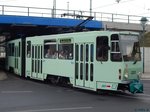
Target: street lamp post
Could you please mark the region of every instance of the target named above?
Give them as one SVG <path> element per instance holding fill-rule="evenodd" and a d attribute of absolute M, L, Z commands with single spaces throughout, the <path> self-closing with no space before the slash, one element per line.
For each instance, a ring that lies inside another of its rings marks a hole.
<path fill-rule="evenodd" d="M 56 0 L 53 0 L 53 8 L 52 13 L 52 17 L 56 17 Z"/>
<path fill-rule="evenodd" d="M 92 0 L 90 0 L 90 16 L 92 16 Z"/>
<path fill-rule="evenodd" d="M 143 29 L 142 28 L 143 32 L 142 34 L 142 38 L 143 42 L 142 40 L 143 44 L 142 42 L 143 46 L 143 74 L 145 71 L 144 72 L 145 66 L 145 62 L 144 64 L 145 58 L 145 53 L 144 42 L 144 38 L 145 28 L 148 21 L 149 20 L 145 17 L 142 17 L 140 21 L 141 23 L 141 25 Z"/>
<path fill-rule="evenodd" d="M 69 0 L 67 3 L 67 12 L 69 15 Z"/>

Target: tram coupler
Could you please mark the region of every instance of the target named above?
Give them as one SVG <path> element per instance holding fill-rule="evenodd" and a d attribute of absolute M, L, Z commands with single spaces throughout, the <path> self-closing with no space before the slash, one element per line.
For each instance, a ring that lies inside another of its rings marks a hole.
<path fill-rule="evenodd" d="M 134 94 L 137 93 L 143 93 L 143 84 L 138 80 L 132 80 L 130 84 L 129 85 L 129 91 Z"/>

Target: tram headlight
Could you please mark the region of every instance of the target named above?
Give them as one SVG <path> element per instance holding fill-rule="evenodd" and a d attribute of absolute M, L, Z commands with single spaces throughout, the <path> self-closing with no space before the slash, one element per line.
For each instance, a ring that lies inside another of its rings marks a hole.
<path fill-rule="evenodd" d="M 127 73 L 124 75 L 125 79 L 128 79 L 129 75 Z"/>
<path fill-rule="evenodd" d="M 138 74 L 138 78 L 141 79 L 142 75 L 142 72 L 139 72 Z"/>
<path fill-rule="evenodd" d="M 125 81 L 126 80 L 129 78 L 128 68 L 128 65 L 126 64 L 124 74 Z"/>

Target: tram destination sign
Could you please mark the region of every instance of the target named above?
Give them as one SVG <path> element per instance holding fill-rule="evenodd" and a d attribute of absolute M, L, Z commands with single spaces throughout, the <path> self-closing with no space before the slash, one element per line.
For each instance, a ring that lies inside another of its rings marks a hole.
<path fill-rule="evenodd" d="M 65 39 L 60 39 L 60 43 L 71 43 L 72 41 L 72 39 L 71 38 L 67 38 Z"/>

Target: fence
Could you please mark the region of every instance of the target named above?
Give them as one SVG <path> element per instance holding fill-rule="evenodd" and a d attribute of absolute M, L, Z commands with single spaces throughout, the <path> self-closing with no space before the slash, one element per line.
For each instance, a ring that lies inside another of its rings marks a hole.
<path fill-rule="evenodd" d="M 17 6 L 1 5 L 0 6 L 0 14 L 3 15 L 11 15 L 28 16 L 32 16 L 43 17 L 64 18 L 81 19 L 85 19 L 82 17 L 92 15 L 94 18 L 94 20 L 103 21 L 117 22 L 132 23 L 140 23 L 140 20 L 142 16 L 130 15 L 118 14 L 112 13 L 96 12 L 92 12 L 92 14 L 91 15 L 90 11 L 73 10 L 59 9 L 44 8 L 32 7 Z M 148 17 L 146 18 L 150 20 L 150 17 Z M 69 16 L 70 15 L 72 16 Z"/>
<path fill-rule="evenodd" d="M 140 23 L 140 18 L 141 20 L 142 16 L 131 15 L 117 14 L 113 13 L 95 12 L 90 13 L 90 11 L 72 10 L 58 9 L 44 8 L 32 7 L 16 6 L 0 5 L 0 14 L 3 15 L 10 15 L 27 16 L 45 17 L 59 18 L 63 18 L 78 19 L 86 19 L 83 17 L 86 17 L 92 15 L 94 18 L 94 20 L 103 21 L 114 22 L 131 23 Z M 150 57 L 150 48 L 145 48 L 145 70 L 146 72 L 150 72 L 150 68 L 149 70 L 150 64 L 150 58 L 147 57 Z M 5 54 L 1 53 L 0 56 L 2 56 L 2 58 Z M 150 20 L 150 17 L 148 17 L 146 18 Z M 0 49 L 2 52 L 3 50 L 3 48 Z"/>

